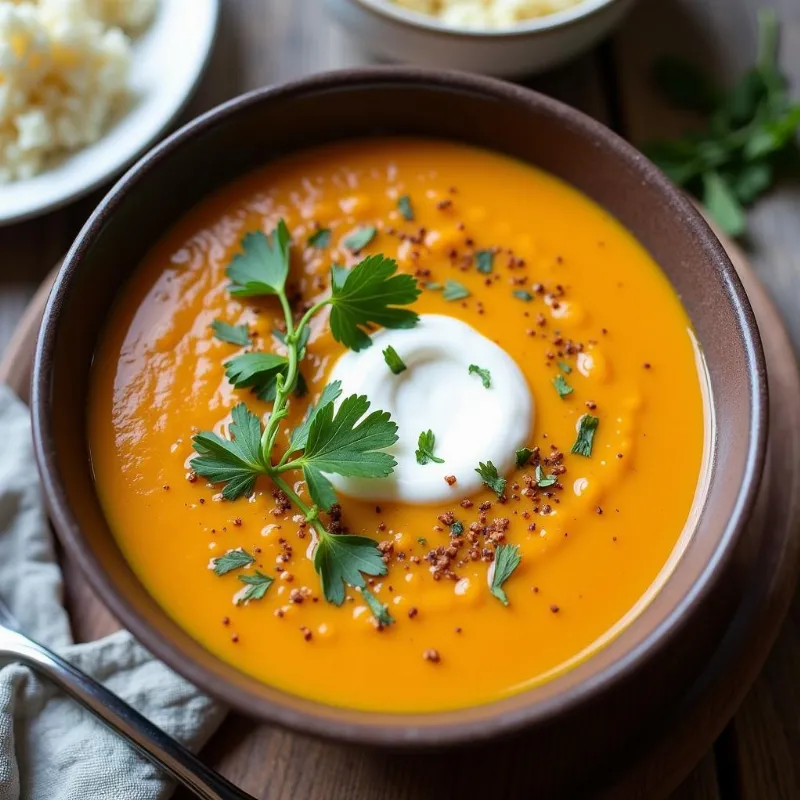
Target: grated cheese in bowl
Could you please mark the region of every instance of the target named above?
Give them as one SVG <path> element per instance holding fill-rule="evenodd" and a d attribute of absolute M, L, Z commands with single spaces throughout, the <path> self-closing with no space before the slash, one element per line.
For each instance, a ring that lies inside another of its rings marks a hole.
<path fill-rule="evenodd" d="M 128 33 L 140 30 L 153 16 L 157 0 L 37 0 L 0 0 L 0 184 L 32 177 L 46 168 L 55 156 L 90 145 L 101 137 L 115 114 L 123 110 L 127 99 L 131 44 Z"/>
<path fill-rule="evenodd" d="M 391 0 L 396 4 L 409 10 L 435 17 L 444 24 L 457 28 L 492 29 L 511 27 L 524 21 L 552 14 L 580 4 L 584 0 Z"/>

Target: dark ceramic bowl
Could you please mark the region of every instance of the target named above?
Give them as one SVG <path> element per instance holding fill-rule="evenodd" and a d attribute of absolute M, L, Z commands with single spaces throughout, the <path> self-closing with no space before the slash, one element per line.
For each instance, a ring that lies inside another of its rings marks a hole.
<path fill-rule="evenodd" d="M 119 620 L 154 654 L 205 691 L 247 715 L 330 738 L 374 745 L 427 746 L 476 741 L 528 727 L 537 739 L 537 761 L 567 744 L 575 760 L 601 760 L 613 746 L 637 736 L 645 722 L 666 714 L 709 659 L 721 637 L 734 602 L 722 578 L 732 550 L 752 511 L 763 463 L 766 427 L 765 367 L 754 319 L 739 281 L 723 249 L 697 212 L 654 166 L 616 135 L 577 111 L 526 89 L 466 74 L 388 68 L 331 73 L 242 96 L 192 122 L 143 158 L 109 193 L 84 228 L 64 262 L 47 307 L 36 356 L 33 395 L 33 414 L 36 451 L 52 518 L 63 543 L 80 565 L 87 580 Z M 86 396 L 95 344 L 115 298 L 149 247 L 198 200 L 242 173 L 290 151 L 336 139 L 392 133 L 451 138 L 505 153 L 539 166 L 570 183 L 615 215 L 659 262 L 690 314 L 707 365 L 714 424 L 706 487 L 694 533 L 669 579 L 650 604 L 615 640 L 584 663 L 548 683 L 508 699 L 455 712 L 399 715 L 350 711 L 295 697 L 256 681 L 211 654 L 179 628 L 147 593 L 118 550 L 95 492 L 87 444 Z"/>

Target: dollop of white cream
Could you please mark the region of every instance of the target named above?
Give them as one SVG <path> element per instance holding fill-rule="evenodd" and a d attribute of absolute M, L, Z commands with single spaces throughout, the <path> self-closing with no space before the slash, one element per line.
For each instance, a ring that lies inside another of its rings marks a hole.
<path fill-rule="evenodd" d="M 347 478 L 336 475 L 328 475 L 335 488 L 346 495 L 369 500 L 397 500 L 414 504 L 430 504 L 466 497 L 479 489 L 482 481 L 475 470 L 480 462 L 492 461 L 501 474 L 508 474 L 514 463 L 515 451 L 526 444 L 533 420 L 533 400 L 526 379 L 515 362 L 503 349 L 464 322 L 444 315 L 422 315 L 416 328 L 401 330 L 382 329 L 373 336 L 373 345 L 360 352 L 346 352 L 335 364 L 329 379 L 342 381 L 342 399 L 352 394 L 365 394 L 371 402 L 370 410 L 386 410 L 398 426 L 398 442 L 389 450 L 398 462 L 392 475 L 384 479 Z M 415 456 L 420 433 L 431 429 L 436 437 L 434 453 L 445 462 L 420 465 Z M 408 369 L 395 376 L 385 362 L 382 350 L 392 345 Z M 491 387 L 485 388 L 479 375 L 468 373 L 472 363 L 491 372 Z M 450 486 L 444 476 L 456 476 L 456 483 Z"/>

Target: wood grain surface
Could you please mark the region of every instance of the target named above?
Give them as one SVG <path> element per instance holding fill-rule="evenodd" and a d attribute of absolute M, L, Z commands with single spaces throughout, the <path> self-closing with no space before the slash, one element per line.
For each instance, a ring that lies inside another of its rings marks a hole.
<path fill-rule="evenodd" d="M 643 0 L 615 38 L 568 67 L 528 83 L 607 122 L 636 142 L 677 129 L 686 122 L 655 103 L 646 81 L 647 66 L 655 55 L 666 52 L 684 54 L 728 80 L 752 60 L 755 48 L 755 11 L 759 0 Z M 479 787 L 445 779 L 434 764 L 414 775 L 407 762 L 384 755 L 370 756 L 261 727 L 254 733 L 250 725 L 231 717 L 206 749 L 207 759 L 259 798 L 374 798 L 450 797 Z M 800 603 L 796 601 L 767 665 L 729 728 L 673 796 L 682 800 L 795 800 L 800 794 Z M 321 70 L 369 62 L 369 56 L 325 18 L 321 0 L 223 0 L 220 35 L 208 74 L 187 114 L 187 118 L 247 89 Z M 66 209 L 25 224 L 0 229 L 0 349 L 7 344 L 36 288 L 62 255 L 96 201 L 98 194 Z M 785 316 L 796 349 L 800 340 L 800 187 L 785 185 L 761 203 L 752 215 L 748 259 Z M 483 792 L 494 797 L 526 797 L 524 773 L 535 768 L 535 755 L 514 746 L 488 766 Z M 94 637 L 113 629 L 116 623 L 99 604 L 90 600 L 81 581 L 71 580 L 70 604 L 81 611 L 73 617 L 78 638 Z M 773 0 L 784 21 L 784 66 L 800 89 L 800 4 L 795 0 Z M 23 381 L 29 357 L 21 355 L 12 365 L 14 382 Z M 326 767 L 322 784 L 316 766 L 324 759 Z M 664 795 L 656 789 L 635 796 L 652 797 Z"/>

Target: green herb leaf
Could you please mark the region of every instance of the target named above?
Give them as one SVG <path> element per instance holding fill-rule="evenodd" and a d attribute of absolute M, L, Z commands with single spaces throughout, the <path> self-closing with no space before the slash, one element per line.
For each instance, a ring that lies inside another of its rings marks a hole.
<path fill-rule="evenodd" d="M 476 471 L 480 476 L 484 484 L 485 484 L 497 494 L 498 498 L 502 497 L 506 484 L 506 479 L 498 474 L 497 469 L 491 461 L 484 463 L 480 462 Z"/>
<path fill-rule="evenodd" d="M 442 296 L 447 301 L 455 301 L 467 298 L 472 294 L 463 284 L 449 278 L 445 283 Z"/>
<path fill-rule="evenodd" d="M 333 337 L 350 349 L 358 351 L 371 345 L 371 339 L 363 329 L 371 325 L 381 325 L 387 328 L 410 328 L 415 326 L 420 318 L 416 313 L 408 309 L 397 307 L 413 303 L 421 292 L 414 277 L 404 274 L 396 275 L 397 265 L 395 261 L 378 254 L 366 258 L 349 271 L 340 285 L 334 284 L 330 302 L 332 306 L 330 324 Z"/>
<path fill-rule="evenodd" d="M 760 161 L 745 165 L 736 177 L 732 187 L 739 202 L 745 205 L 749 205 L 753 202 L 772 185 L 774 174 L 773 166 L 769 163 Z"/>
<path fill-rule="evenodd" d="M 190 466 L 198 474 L 215 483 L 225 483 L 222 493 L 227 500 L 234 500 L 242 496 L 252 494 L 257 477 L 268 470 L 261 453 L 261 425 L 258 417 L 251 413 L 244 404 L 238 404 L 232 411 L 232 422 L 230 426 L 231 440 L 226 440 L 212 432 L 200 432 L 193 437 L 193 447 L 199 456 L 192 459 Z"/>
<path fill-rule="evenodd" d="M 462 522 L 456 519 L 450 526 L 450 532 L 452 536 L 461 536 L 464 530 L 464 526 Z"/>
<path fill-rule="evenodd" d="M 248 346 L 251 342 L 249 329 L 246 324 L 240 325 L 231 325 L 220 320 L 215 320 L 210 324 L 215 337 L 221 341 L 240 346 Z"/>
<path fill-rule="evenodd" d="M 317 507 L 327 511 L 338 501 L 333 485 L 320 469 L 313 465 L 306 465 L 303 469 L 303 475 L 310 496 L 313 502 Z"/>
<path fill-rule="evenodd" d="M 573 387 L 569 386 L 562 375 L 558 374 L 553 380 L 552 382 L 556 390 L 561 398 L 566 397 L 574 391 Z"/>
<path fill-rule="evenodd" d="M 800 124 L 800 103 L 785 111 L 779 118 L 766 121 L 763 125 L 747 142 L 743 151 L 744 158 L 751 162 L 774 154 L 782 150 L 789 143 L 793 141 Z"/>
<path fill-rule="evenodd" d="M 468 374 L 476 374 L 481 378 L 484 388 L 489 389 L 491 386 L 491 375 L 490 371 L 473 364 L 470 364 L 468 370 Z"/>
<path fill-rule="evenodd" d="M 307 240 L 308 247 L 319 249 L 324 249 L 328 247 L 330 243 L 332 234 L 330 228 L 320 228 L 310 235 Z"/>
<path fill-rule="evenodd" d="M 514 290 L 512 293 L 514 297 L 525 302 L 529 302 L 535 298 L 533 294 L 526 290 Z"/>
<path fill-rule="evenodd" d="M 329 403 L 317 409 L 310 424 L 303 456 L 292 462 L 302 468 L 312 500 L 321 508 L 328 510 L 336 498 L 329 481 L 322 473 L 333 473 L 348 477 L 387 477 L 393 470 L 397 463 L 390 454 L 381 451 L 397 442 L 397 426 L 385 411 L 375 411 L 364 417 L 371 404 L 365 396 L 351 395 L 343 400 L 335 414 L 333 404 Z"/>
<path fill-rule="evenodd" d="M 544 472 L 541 466 L 537 466 L 535 472 L 536 483 L 539 488 L 549 488 L 557 483 L 557 476 L 553 475 L 545 476 Z"/>
<path fill-rule="evenodd" d="M 709 112 L 713 109 L 721 94 L 716 86 L 711 83 L 705 74 L 692 65 L 678 58 L 666 56 L 657 60 L 653 67 L 653 79 L 656 86 L 668 101 L 678 108 L 692 111 Z"/>
<path fill-rule="evenodd" d="M 259 600 L 263 598 L 275 579 L 256 569 L 252 575 L 242 575 L 238 576 L 239 581 L 247 585 L 244 591 L 237 597 L 236 602 L 237 605 L 253 600 Z"/>
<path fill-rule="evenodd" d="M 594 437 L 597 428 L 599 424 L 599 418 L 587 414 L 582 416 L 579 423 L 578 434 L 576 440 L 571 449 L 571 452 L 585 457 L 590 457 L 592 453 Z"/>
<path fill-rule="evenodd" d="M 344 284 L 350 271 L 347 267 L 337 263 L 331 265 L 331 277 L 332 289 L 340 289 Z"/>
<path fill-rule="evenodd" d="M 388 606 L 384 604 L 370 591 L 365 587 L 362 588 L 362 595 L 373 616 L 380 625 L 387 626 L 391 625 L 395 621 L 389 612 Z"/>
<path fill-rule="evenodd" d="M 521 561 L 518 545 L 502 544 L 496 548 L 490 585 L 491 593 L 505 605 L 509 605 L 508 597 L 502 587 L 519 565 Z"/>
<path fill-rule="evenodd" d="M 314 555 L 314 567 L 320 576 L 324 595 L 327 601 L 341 606 L 345 598 L 345 584 L 364 589 L 365 583 L 362 573 L 372 576 L 381 576 L 387 574 L 387 565 L 383 562 L 381 553 L 372 539 L 361 536 L 324 534 L 317 545 Z"/>
<path fill-rule="evenodd" d="M 403 195 L 398 198 L 397 204 L 399 211 L 405 220 L 410 221 L 414 221 L 414 213 L 410 197 L 409 195 Z"/>
<path fill-rule="evenodd" d="M 393 347 L 390 345 L 385 348 L 382 352 L 385 361 L 392 373 L 396 375 L 401 373 L 407 369 L 406 365 Z"/>
<path fill-rule="evenodd" d="M 289 268 L 291 236 L 283 220 L 280 219 L 274 231 L 268 237 L 262 231 L 247 233 L 241 240 L 242 252 L 234 256 L 225 273 L 232 282 L 228 289 L 233 296 L 244 297 L 279 294 L 283 292 Z"/>
<path fill-rule="evenodd" d="M 418 537 L 417 540 L 418 543 L 423 546 L 427 546 L 427 540 L 423 537 Z"/>
<path fill-rule="evenodd" d="M 572 367 L 564 361 L 557 361 L 558 365 L 561 370 L 566 374 L 570 374 L 572 371 Z"/>
<path fill-rule="evenodd" d="M 660 86 L 670 99 L 682 105 L 708 114 L 708 122 L 704 130 L 691 132 L 674 141 L 650 144 L 645 151 L 671 179 L 702 199 L 711 214 L 725 231 L 735 236 L 745 233 L 746 217 L 742 205 L 749 205 L 772 185 L 778 168 L 791 160 L 800 161 L 796 138 L 800 123 L 800 105 L 790 103 L 787 80 L 781 73 L 778 62 L 779 22 L 773 10 L 760 10 L 759 15 L 759 51 L 756 64 L 742 75 L 730 92 L 722 93 L 695 69 L 673 59 L 656 64 L 656 77 Z"/>
<path fill-rule="evenodd" d="M 248 566 L 255 562 L 255 558 L 241 548 L 237 548 L 229 551 L 225 554 L 217 558 L 213 559 L 213 570 L 217 576 L 221 576 L 236 569 Z"/>
<path fill-rule="evenodd" d="M 483 274 L 491 274 L 493 270 L 494 251 L 490 250 L 480 250 L 475 252 L 475 260 L 477 271 Z"/>
<path fill-rule="evenodd" d="M 224 364 L 228 380 L 236 388 L 251 388 L 261 400 L 268 402 L 274 401 L 276 395 L 277 377 L 280 373 L 285 377 L 288 371 L 288 358 L 274 354 L 261 352 L 252 352 L 237 356 Z"/>
<path fill-rule="evenodd" d="M 746 215 L 734 192 L 723 177 L 718 172 L 707 172 L 702 175 L 704 189 L 703 198 L 703 203 L 716 221 L 725 232 L 734 237 L 741 235 L 744 231 L 746 226 Z"/>
<path fill-rule="evenodd" d="M 345 238 L 343 242 L 344 246 L 353 252 L 357 253 L 370 243 L 376 235 L 377 231 L 374 226 L 365 226 L 358 229 L 349 236 Z"/>
<path fill-rule="evenodd" d="M 433 451 L 435 446 L 435 436 L 431 429 L 420 434 L 418 440 L 418 448 L 415 455 L 418 464 L 423 465 L 433 462 L 440 464 L 445 463 L 444 460 L 434 455 Z"/>
<path fill-rule="evenodd" d="M 308 410 L 304 421 L 292 431 L 290 442 L 290 452 L 300 451 L 306 447 L 310 427 L 320 409 L 334 402 L 341 394 L 341 381 L 335 381 L 325 386 L 316 405 L 311 405 Z"/>
<path fill-rule="evenodd" d="M 527 448 L 522 448 L 515 451 L 516 463 L 517 467 L 521 468 L 528 464 L 529 460 L 533 453 L 533 449 Z"/>

